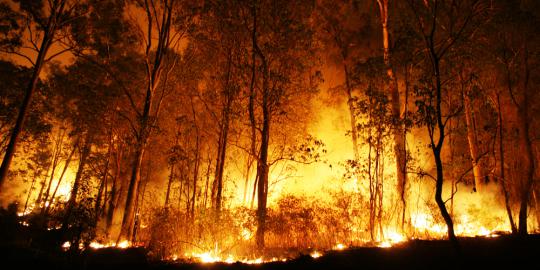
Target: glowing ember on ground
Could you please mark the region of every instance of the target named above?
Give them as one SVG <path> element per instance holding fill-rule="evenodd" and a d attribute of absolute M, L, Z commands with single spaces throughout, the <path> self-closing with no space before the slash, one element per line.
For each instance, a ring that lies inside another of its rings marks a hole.
<path fill-rule="evenodd" d="M 310 256 L 315 259 L 321 257 L 322 255 L 320 252 L 316 251 L 315 251 L 311 253 L 310 252 Z"/>
<path fill-rule="evenodd" d="M 343 250 L 347 247 L 343 244 L 339 243 L 333 248 L 336 250 Z"/>

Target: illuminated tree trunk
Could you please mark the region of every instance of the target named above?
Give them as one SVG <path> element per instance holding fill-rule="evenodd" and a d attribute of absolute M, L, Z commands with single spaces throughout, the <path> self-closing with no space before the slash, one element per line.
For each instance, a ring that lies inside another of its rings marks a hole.
<path fill-rule="evenodd" d="M 48 202 L 49 196 L 52 185 L 56 171 L 59 161 L 62 150 L 63 137 L 64 135 L 65 130 L 62 130 L 58 137 L 55 145 L 55 149 L 53 153 L 52 167 L 50 177 L 48 183 L 47 188 L 43 194 L 41 195 L 44 196 L 41 200 L 45 205 L 42 209 L 42 213 L 44 213 L 46 208 L 49 206 L 46 206 L 52 202 Z"/>
<path fill-rule="evenodd" d="M 108 206 L 106 218 L 106 227 L 107 235 L 110 236 L 114 215 L 120 195 L 118 185 L 118 181 L 120 178 L 121 170 L 122 152 L 122 148 L 121 150 L 119 144 L 116 151 L 115 168 L 115 173 L 112 184 L 110 198 L 108 202 Z"/>
<path fill-rule="evenodd" d="M 468 142 L 473 169 L 474 183 L 474 189 L 477 193 L 481 191 L 482 180 L 484 176 L 483 168 L 481 164 L 478 147 L 478 142 L 475 121 L 474 123 L 472 104 L 469 96 L 466 92 L 462 92 L 463 97 L 465 112 L 467 135 Z"/>
<path fill-rule="evenodd" d="M 0 168 L 0 193 L 3 189 L 3 185 L 6 179 L 10 165 L 16 150 L 17 143 L 25 122 L 30 104 L 37 85 L 38 80 L 45 62 L 46 56 L 53 41 L 59 22 L 64 14 L 64 8 L 66 4 L 66 0 L 62 0 L 60 1 L 54 1 L 52 8 L 46 24 L 43 30 L 43 36 L 37 57 L 34 64 L 33 69 L 32 76 L 26 88 L 24 98 L 19 110 L 19 112 L 8 143 Z"/>
<path fill-rule="evenodd" d="M 402 229 L 404 224 L 406 209 L 406 196 L 405 191 L 407 182 L 406 163 L 405 131 L 402 122 L 399 90 L 392 63 L 389 45 L 390 43 L 388 29 L 388 0 L 377 0 L 380 12 L 381 20 L 383 43 L 383 50 L 384 61 L 386 68 L 386 74 L 388 79 L 387 88 L 391 96 L 391 106 L 393 118 L 396 123 L 393 129 L 394 150 L 396 161 L 397 189 L 401 201 Z"/>
<path fill-rule="evenodd" d="M 216 163 L 215 185 L 216 191 L 216 195 L 214 208 L 215 208 L 216 219 L 220 219 L 219 218 L 221 212 L 222 202 L 223 178 L 225 161 L 228 142 L 228 137 L 230 121 L 231 108 L 234 95 L 231 91 L 232 91 L 230 85 L 232 69 L 232 52 L 230 49 L 228 53 L 226 76 L 223 92 L 226 98 L 225 105 L 222 110 L 222 115 L 221 120 L 218 147 L 218 155 Z"/>
<path fill-rule="evenodd" d="M 59 188 L 64 177 L 65 173 L 67 170 L 74 154 L 76 150 L 78 147 L 78 140 L 77 140 L 74 145 L 71 151 L 68 156 L 61 174 L 59 178 L 56 186 L 51 196 L 50 195 L 51 201 L 52 202 L 53 202 Z M 50 203 L 46 208 L 45 211 L 45 215 L 47 215 L 50 209 L 51 205 Z"/>

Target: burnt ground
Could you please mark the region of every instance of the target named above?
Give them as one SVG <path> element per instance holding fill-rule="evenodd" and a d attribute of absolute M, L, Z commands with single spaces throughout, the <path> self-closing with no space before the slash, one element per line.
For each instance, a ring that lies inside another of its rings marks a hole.
<path fill-rule="evenodd" d="M 228 269 L 232 270 L 241 269 L 258 269 L 262 270 L 271 269 L 416 269 L 520 269 L 528 268 L 533 269 L 540 269 L 540 235 L 530 235 L 526 237 L 502 236 L 495 238 L 460 238 L 461 252 L 457 253 L 448 241 L 426 240 L 415 240 L 390 248 L 363 247 L 340 251 L 334 251 L 328 252 L 320 258 L 313 259 L 308 254 L 286 262 L 277 262 L 258 265 L 248 265 L 239 263 L 231 264 L 203 264 L 183 262 L 174 262 L 154 261 L 148 258 L 144 249 L 140 248 L 134 248 L 122 250 L 112 249 L 89 250 L 80 254 L 72 254 L 55 249 L 47 250 L 40 250 L 2 245 L 0 250 L 2 265 L 16 266 L 9 269 L 97 269 L 101 270 L 110 269 L 139 269 L 172 270 L 176 269 L 195 270 L 202 269 L 215 270 Z"/>

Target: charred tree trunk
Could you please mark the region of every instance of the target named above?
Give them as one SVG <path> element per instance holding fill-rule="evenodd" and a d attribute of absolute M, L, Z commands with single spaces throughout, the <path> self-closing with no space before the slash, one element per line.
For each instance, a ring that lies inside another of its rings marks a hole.
<path fill-rule="evenodd" d="M 528 101 L 524 101 L 518 111 L 519 141 L 520 148 L 524 150 L 524 177 L 521 182 L 520 189 L 520 205 L 518 227 L 518 231 L 520 235 L 524 235 L 528 234 L 527 223 L 528 205 L 530 200 L 534 178 L 534 157 L 532 148 L 532 144 L 529 133 L 530 120 L 528 114 Z"/>
<path fill-rule="evenodd" d="M 498 93 L 497 96 L 498 118 L 499 147 L 499 153 L 500 157 L 499 160 L 500 180 L 501 188 L 504 196 L 505 206 L 512 233 L 515 234 L 517 233 L 517 228 L 514 221 L 511 207 L 510 202 L 510 196 L 507 187 L 507 182 L 505 177 L 504 158 L 504 144 L 503 135 L 504 137 L 503 128 L 503 121 L 501 107 L 500 99 L 500 95 Z"/>
<path fill-rule="evenodd" d="M 435 200 L 438 206 L 442 216 L 447 226 L 448 232 L 448 237 L 459 252 L 460 247 L 454 231 L 453 221 L 446 208 L 444 200 L 442 198 L 442 193 L 444 180 L 443 167 L 441 156 L 442 148 L 444 144 L 445 134 L 445 126 L 442 117 L 442 110 L 441 106 L 442 100 L 442 87 L 439 63 L 439 59 L 435 51 L 433 43 L 430 43 L 430 52 L 435 79 L 435 103 L 436 101 L 435 111 L 436 123 L 432 132 L 430 132 L 431 142 L 431 148 L 434 156 L 436 167 L 436 185 Z M 436 128 L 438 135 L 436 144 L 434 141 L 434 131 Z"/>

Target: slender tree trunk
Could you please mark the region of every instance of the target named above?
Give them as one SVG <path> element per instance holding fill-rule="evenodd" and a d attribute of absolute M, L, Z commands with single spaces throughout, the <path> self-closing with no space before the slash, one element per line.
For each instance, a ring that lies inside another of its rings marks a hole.
<path fill-rule="evenodd" d="M 210 155 L 207 160 L 207 164 L 206 177 L 204 195 L 204 208 L 205 210 L 207 206 L 208 192 L 209 184 L 210 180 L 211 164 L 212 163 L 211 160 Z"/>
<path fill-rule="evenodd" d="M 145 54 L 146 58 L 146 78 L 147 82 L 144 103 L 144 107 L 142 113 L 137 111 L 139 123 L 138 129 L 135 133 L 137 140 L 135 152 L 135 156 L 128 189 L 121 229 L 118 241 L 129 240 L 132 236 L 134 224 L 135 206 L 138 196 L 138 187 L 140 183 L 140 170 L 142 161 L 151 132 L 157 118 L 157 113 L 151 116 L 151 112 L 154 101 L 154 93 L 160 83 L 163 66 L 163 61 L 170 45 L 170 35 L 174 1 L 167 0 L 162 3 L 163 12 L 161 18 L 156 18 L 155 10 L 158 2 L 145 2 L 145 9 L 147 17 L 148 31 L 147 45 Z M 160 27 L 157 27 L 158 37 L 155 52 L 151 54 L 152 44 L 152 30 L 154 22 L 160 21 Z"/>
<path fill-rule="evenodd" d="M 478 142 L 476 129 L 476 125 L 474 121 L 473 112 L 471 101 L 469 95 L 465 92 L 463 84 L 464 84 L 463 79 L 461 79 L 462 89 L 462 94 L 464 103 L 468 143 L 472 162 L 473 169 L 474 183 L 474 191 L 481 192 L 484 175 L 484 171 L 480 159 L 478 147 Z"/>
<path fill-rule="evenodd" d="M 61 174 L 59 178 L 56 186 L 51 197 L 51 202 L 53 202 L 59 188 L 64 177 L 65 173 L 67 170 L 74 154 L 76 150 L 78 147 L 78 140 L 77 140 L 74 145 L 71 151 L 68 156 Z M 51 205 L 50 203 L 46 208 L 45 211 L 45 215 L 47 215 L 50 209 Z"/>
<path fill-rule="evenodd" d="M 504 158 L 504 144 L 503 135 L 504 137 L 503 128 L 503 121 L 501 107 L 500 99 L 500 95 L 497 94 L 498 118 L 499 145 L 499 153 L 500 157 L 499 162 L 500 178 L 501 188 L 503 192 L 506 210 L 512 233 L 515 234 L 517 233 L 517 228 L 514 221 L 511 207 L 510 202 L 509 193 L 506 185 L 507 181 L 505 177 Z"/>
<path fill-rule="evenodd" d="M 197 121 L 196 114 L 194 106 L 193 101 L 191 101 L 191 105 L 193 117 L 196 133 L 195 158 L 195 162 L 193 170 L 193 175 L 192 179 L 193 187 L 192 194 L 190 211 L 189 212 L 189 217 L 193 223 L 195 219 L 195 208 L 196 200 L 197 184 L 199 176 L 200 153 L 200 137 L 201 139 L 200 130 Z"/>
<path fill-rule="evenodd" d="M 42 209 L 42 213 L 44 213 L 46 208 L 48 208 L 48 205 L 52 202 L 48 202 L 50 191 L 54 178 L 62 150 L 62 146 L 64 134 L 64 130 L 63 132 L 62 130 L 57 139 L 53 156 L 52 167 L 49 181 L 48 182 L 47 188 L 44 193 L 43 196 L 42 200 L 44 204 L 44 206 Z"/>
<path fill-rule="evenodd" d="M 122 150 L 118 144 L 116 152 L 115 167 L 115 173 L 111 189 L 111 193 L 108 206 L 106 220 L 106 227 L 107 235 L 110 237 L 114 216 L 114 212 L 115 212 L 119 196 L 119 191 L 117 186 L 118 180 L 120 177 L 121 170 Z"/>
<path fill-rule="evenodd" d="M 343 67 L 345 75 L 346 90 L 347 98 L 347 102 L 349 110 L 350 119 L 351 127 L 351 134 L 353 146 L 354 159 L 357 163 L 359 161 L 358 142 L 357 123 L 357 121 L 354 110 L 354 103 L 353 105 L 354 99 L 352 93 L 353 90 L 350 81 L 350 77 L 348 67 L 344 62 Z"/>
<path fill-rule="evenodd" d="M 107 183 L 107 179 L 109 174 L 109 169 L 110 161 L 112 153 L 113 140 L 112 127 L 112 123 L 111 126 L 108 141 L 109 142 L 105 164 L 101 179 L 95 204 L 95 213 L 96 223 L 98 219 L 102 210 L 101 207 L 101 202 L 103 195 L 104 190 L 106 190 Z"/>
<path fill-rule="evenodd" d="M 524 102 L 519 110 L 518 122 L 519 128 L 519 140 L 520 148 L 524 150 L 524 161 L 523 165 L 524 169 L 524 177 L 521 183 L 520 205 L 518 227 L 519 234 L 524 235 L 528 234 L 527 223 L 528 206 L 531 195 L 534 176 L 534 157 L 532 149 L 532 144 L 529 133 L 529 119 L 527 109 L 528 111 L 528 102 Z"/>
<path fill-rule="evenodd" d="M 173 180 L 174 179 L 175 163 L 172 163 L 171 165 L 168 182 L 166 194 L 165 199 L 164 208 L 167 209 L 169 204 L 170 192 Z"/>
<path fill-rule="evenodd" d="M 386 65 L 387 87 L 388 91 L 391 96 L 391 103 L 392 115 L 396 123 L 393 129 L 394 150 L 396 161 L 397 189 L 401 203 L 402 215 L 402 222 L 405 218 L 406 200 L 406 188 L 407 182 L 406 163 L 405 130 L 402 123 L 400 99 L 398 85 L 391 59 L 390 46 L 390 41 L 388 29 L 388 0 L 377 0 L 379 5 L 381 20 L 383 44 L 383 52 L 385 67 Z"/>
<path fill-rule="evenodd" d="M 257 219 L 256 242 L 258 249 L 264 249 L 265 243 L 264 237 L 266 228 L 266 222 L 268 187 L 268 175 L 269 171 L 268 158 L 268 152 L 270 132 L 270 116 L 271 118 L 269 107 L 269 73 L 266 60 L 263 54 L 260 50 L 256 44 L 256 46 L 260 59 L 261 57 L 263 68 L 263 84 L 262 91 L 263 89 L 262 99 L 263 125 L 261 135 L 261 144 L 259 154 L 258 165 L 257 170 L 258 180 L 257 200 L 258 198 L 257 211 Z"/>
<path fill-rule="evenodd" d="M 37 179 L 38 177 L 39 179 L 39 174 L 35 172 L 34 171 L 34 176 L 29 190 L 28 193 L 25 203 L 23 213 L 27 213 L 26 212 L 28 208 L 28 204 L 34 188 L 35 183 Z"/>
<path fill-rule="evenodd" d="M 78 193 L 80 188 L 83 175 L 87 159 L 90 153 L 90 149 L 92 142 L 92 136 L 89 131 L 85 137 L 84 143 L 80 155 L 79 164 L 69 198 L 66 208 L 66 212 L 64 222 L 62 226 L 63 230 L 67 228 L 69 222 L 71 217 L 71 214 L 76 204 L 77 200 Z"/>
<path fill-rule="evenodd" d="M 435 89 L 436 93 L 436 105 L 435 109 L 436 119 L 436 129 L 438 132 L 438 139 L 436 144 L 432 141 L 431 145 L 436 165 L 437 176 L 436 177 L 436 185 L 435 200 L 438 206 L 442 216 L 447 226 L 448 232 L 448 237 L 458 251 L 460 250 L 460 246 L 454 231 L 453 221 L 446 208 L 444 200 L 442 198 L 442 193 L 444 180 L 443 167 L 441 156 L 442 148 L 444 144 L 445 134 L 445 129 L 442 117 L 442 110 L 441 106 L 442 100 L 441 94 L 442 90 L 441 75 L 440 76 L 439 60 L 437 55 L 433 46 L 430 46 L 430 52 L 436 81 L 436 85 Z M 431 136 L 435 136 L 435 134 L 431 134 Z"/>

